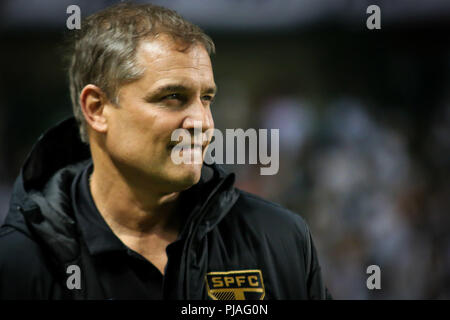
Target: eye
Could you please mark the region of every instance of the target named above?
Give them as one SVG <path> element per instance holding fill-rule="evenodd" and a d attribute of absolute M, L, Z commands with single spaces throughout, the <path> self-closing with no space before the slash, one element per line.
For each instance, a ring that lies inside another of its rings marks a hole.
<path fill-rule="evenodd" d="M 180 94 L 174 93 L 172 94 L 167 95 L 162 98 L 164 100 L 182 100 L 182 96 Z"/>
<path fill-rule="evenodd" d="M 202 100 L 207 101 L 212 103 L 214 101 L 214 97 L 210 95 L 204 95 L 202 98 Z"/>

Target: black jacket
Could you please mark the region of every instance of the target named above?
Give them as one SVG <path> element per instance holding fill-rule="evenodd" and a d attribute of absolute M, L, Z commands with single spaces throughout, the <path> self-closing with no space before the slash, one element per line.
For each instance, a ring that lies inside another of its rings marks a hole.
<path fill-rule="evenodd" d="M 184 229 L 186 234 L 179 266 L 179 271 L 174 289 L 167 297 L 171 299 L 226 299 L 242 297 L 260 299 L 322 299 L 330 297 L 323 283 L 317 256 L 307 224 L 300 216 L 272 203 L 233 187 L 234 174 L 225 174 L 218 166 L 204 166 L 218 177 L 203 195 L 202 200 L 191 213 Z M 0 229 L 0 299 L 107 299 L 98 273 L 96 265 L 83 242 L 72 212 L 69 189 L 72 181 L 90 155 L 89 148 L 80 141 L 76 121 L 72 118 L 62 122 L 42 135 L 30 153 L 15 183 L 8 214 L 4 224 Z M 82 290 L 69 290 L 66 285 L 67 267 L 74 264 L 82 266 Z M 202 182 L 207 174 L 202 173 Z"/>

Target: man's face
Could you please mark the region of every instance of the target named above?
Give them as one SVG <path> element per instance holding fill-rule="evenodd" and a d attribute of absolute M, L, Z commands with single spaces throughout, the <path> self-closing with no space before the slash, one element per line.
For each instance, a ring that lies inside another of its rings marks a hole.
<path fill-rule="evenodd" d="M 202 164 L 175 164 L 171 158 L 172 149 L 176 143 L 171 140 L 172 132 L 177 129 L 186 129 L 192 133 L 192 143 L 194 142 L 193 135 L 194 121 L 201 121 L 203 131 L 214 127 L 210 106 L 215 93 L 215 86 L 210 58 L 203 45 L 194 45 L 183 51 L 169 36 L 161 36 L 157 39 L 142 42 L 137 51 L 137 60 L 146 70 L 141 79 L 121 87 L 119 91 L 119 108 L 107 105 L 105 109 L 108 123 L 105 146 L 112 160 L 127 177 L 132 179 L 132 183 L 150 184 L 162 192 L 171 192 L 183 190 L 198 182 L 200 178 Z M 205 147 L 193 148 L 188 153 L 202 152 L 203 157 L 205 153 Z"/>

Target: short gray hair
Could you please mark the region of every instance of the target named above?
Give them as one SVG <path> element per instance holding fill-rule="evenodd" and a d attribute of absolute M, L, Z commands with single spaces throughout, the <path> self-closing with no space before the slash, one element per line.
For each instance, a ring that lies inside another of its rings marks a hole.
<path fill-rule="evenodd" d="M 71 51 L 69 55 L 69 75 L 70 91 L 74 115 L 79 125 L 81 140 L 88 144 L 88 137 L 86 123 L 81 108 L 79 98 L 82 89 L 88 84 L 94 84 L 103 90 L 109 100 L 118 105 L 117 94 L 118 90 L 121 85 L 137 80 L 142 76 L 145 70 L 139 66 L 136 60 L 136 52 L 139 44 L 142 39 L 151 37 L 161 33 L 166 34 L 189 45 L 201 43 L 210 55 L 215 52 L 215 46 L 211 38 L 207 35 L 197 26 L 183 19 L 179 14 L 172 10 L 151 4 L 136 4 L 127 2 L 112 6 L 96 13 L 84 19 L 80 30 L 72 31 L 73 35 L 71 39 Z"/>

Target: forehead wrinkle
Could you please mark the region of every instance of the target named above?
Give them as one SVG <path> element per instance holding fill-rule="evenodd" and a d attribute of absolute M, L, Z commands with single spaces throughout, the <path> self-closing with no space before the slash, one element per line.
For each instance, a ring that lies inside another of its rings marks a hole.
<path fill-rule="evenodd" d="M 174 60 L 181 60 L 177 62 L 183 63 L 185 59 L 194 65 L 189 67 L 193 67 L 197 65 L 211 68 L 211 63 L 209 55 L 203 47 L 198 45 L 194 45 L 186 51 L 180 51 L 175 48 L 172 40 L 167 41 L 169 42 L 159 39 L 151 41 L 144 41 L 139 45 L 136 56 L 139 62 L 144 65 L 154 65 L 162 62 L 162 64 L 172 64 Z M 169 56 L 168 53 L 172 53 Z"/>
<path fill-rule="evenodd" d="M 163 83 L 178 83 L 187 86 L 191 87 L 193 82 L 193 81 L 202 87 L 214 87 L 215 85 L 213 73 L 211 68 L 206 66 L 199 67 L 187 66 L 174 66 L 172 67 L 163 69 L 155 68 L 156 69 L 150 68 L 147 70 L 148 76 L 156 80 L 154 84 Z"/>
<path fill-rule="evenodd" d="M 168 72 L 167 71 L 182 69 L 191 69 L 200 70 L 204 68 L 208 68 L 208 65 L 204 65 L 199 67 L 191 66 L 183 66 L 175 67 L 175 66 L 171 68 L 167 69 L 162 69 L 156 71 Z"/>
<path fill-rule="evenodd" d="M 141 58 L 140 64 L 144 68 L 146 76 L 153 78 L 157 75 L 164 77 L 166 74 L 168 77 L 179 76 L 189 76 L 189 73 L 199 73 L 194 76 L 206 79 L 214 79 L 212 67 L 210 61 L 198 61 L 199 59 L 192 64 L 192 60 L 188 57 L 184 56 L 179 60 L 175 58 L 171 59 L 166 57 L 167 53 L 163 56 L 159 55 L 152 60 L 150 56 L 143 54 L 146 56 Z"/>

